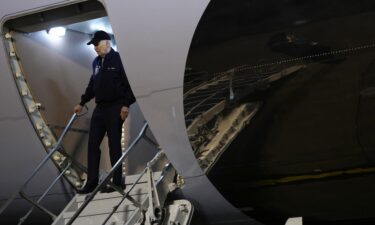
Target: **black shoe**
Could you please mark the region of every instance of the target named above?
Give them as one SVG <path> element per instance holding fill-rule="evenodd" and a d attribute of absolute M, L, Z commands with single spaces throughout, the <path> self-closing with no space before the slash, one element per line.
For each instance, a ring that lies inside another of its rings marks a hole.
<path fill-rule="evenodd" d="M 77 191 L 78 194 L 86 194 L 91 193 L 95 189 L 97 185 L 95 184 L 86 184 L 84 187 L 78 190 Z"/>
<path fill-rule="evenodd" d="M 112 186 L 108 185 L 107 185 L 103 187 L 102 187 L 100 191 L 102 193 L 111 193 L 115 191 L 116 191 Z M 114 185 L 120 189 L 124 190 L 126 187 L 126 185 L 124 184 L 119 185 L 115 184 Z"/>

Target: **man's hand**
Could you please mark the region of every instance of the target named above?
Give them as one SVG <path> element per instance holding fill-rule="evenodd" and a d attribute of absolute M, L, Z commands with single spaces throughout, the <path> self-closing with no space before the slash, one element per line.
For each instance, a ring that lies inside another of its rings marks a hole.
<path fill-rule="evenodd" d="M 81 112 L 82 108 L 82 106 L 80 105 L 76 105 L 74 108 L 74 112 L 77 113 L 77 114 Z"/>
<path fill-rule="evenodd" d="M 127 117 L 129 113 L 129 108 L 125 106 L 124 105 L 121 109 L 120 116 L 122 120 L 125 120 Z"/>

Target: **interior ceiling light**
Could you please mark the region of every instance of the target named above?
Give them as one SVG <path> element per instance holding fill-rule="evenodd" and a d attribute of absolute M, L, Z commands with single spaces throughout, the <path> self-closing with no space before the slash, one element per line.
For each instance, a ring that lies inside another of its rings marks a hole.
<path fill-rule="evenodd" d="M 66 28 L 64 27 L 54 27 L 52 28 L 47 31 L 49 35 L 58 36 L 60 37 L 65 35 L 66 31 Z"/>

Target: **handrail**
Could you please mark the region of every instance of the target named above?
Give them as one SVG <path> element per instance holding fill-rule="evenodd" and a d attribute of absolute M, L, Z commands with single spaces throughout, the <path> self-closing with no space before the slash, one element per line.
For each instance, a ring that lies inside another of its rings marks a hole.
<path fill-rule="evenodd" d="M 50 185 L 42 195 L 37 201 L 36 203 L 30 199 L 30 201 L 29 202 L 34 205 L 24 216 L 19 219 L 19 221 L 18 225 L 22 225 L 32 212 L 34 208 L 35 207 L 36 207 L 43 211 L 46 209 L 44 208 L 40 208 L 40 206 L 39 204 L 44 198 L 47 194 L 57 182 L 62 176 L 70 167 L 72 164 L 70 161 L 68 164 L 60 173 Z M 44 211 L 51 216 L 53 220 L 56 218 L 56 215 L 55 215 L 49 211 Z M 24 197 L 28 197 L 25 195 L 24 193 Z"/>
<path fill-rule="evenodd" d="M 119 203 L 115 206 L 114 206 L 112 211 L 111 212 L 106 218 L 103 222 L 102 225 L 105 225 L 113 214 L 115 213 L 123 201 L 128 197 L 130 193 L 136 185 L 146 172 L 147 171 L 147 167 L 145 167 L 143 171 L 141 173 L 137 178 L 136 180 L 129 189 L 123 196 Z"/>
<path fill-rule="evenodd" d="M 130 218 L 126 223 L 125 225 L 132 224 L 131 221 L 134 221 L 134 217 L 141 212 L 138 211 L 143 210 L 144 204 L 148 204 L 147 203 L 149 199 L 144 199 L 141 204 L 142 206 L 143 207 L 139 207 L 131 214 L 129 218 Z M 169 171 L 172 167 L 173 168 L 171 163 L 170 162 L 166 164 L 162 170 L 162 171 L 160 176 L 156 182 L 156 186 L 157 186 L 162 182 L 166 175 L 168 169 Z M 144 224 L 144 220 L 143 222 L 140 224 Z M 145 169 L 147 172 L 147 167 Z M 141 213 L 144 215 L 142 211 Z M 138 221 L 138 219 L 135 220 Z M 104 225 L 106 224 L 101 224 Z"/>
<path fill-rule="evenodd" d="M 145 122 L 141 130 L 136 138 L 130 145 L 118 160 L 116 163 L 105 177 L 97 186 L 93 191 L 93 192 L 88 195 L 85 199 L 85 200 L 66 224 L 67 225 L 72 225 L 72 224 L 91 201 L 103 186 L 107 184 L 115 171 L 120 165 L 122 165 L 123 160 L 127 157 L 129 153 L 133 148 L 141 139 L 144 135 L 146 130 L 147 130 L 148 126 L 147 122 Z"/>
<path fill-rule="evenodd" d="M 27 196 L 25 194 L 23 191 L 20 191 L 19 193 L 22 198 L 23 198 L 31 204 L 33 205 L 37 208 L 51 216 L 53 220 L 56 218 L 56 215 L 51 212 L 47 209 L 41 205 L 36 203 Z"/>
<path fill-rule="evenodd" d="M 105 225 L 113 214 L 114 214 L 122 203 L 130 194 L 130 193 L 136 185 L 144 175 L 147 171 L 147 170 L 151 168 L 161 156 L 163 154 L 165 154 L 161 151 L 159 151 L 149 162 L 142 172 L 139 175 L 127 192 L 125 192 L 125 193 L 120 201 L 117 205 L 113 207 L 113 209 L 109 215 L 106 218 L 102 224 L 103 225 Z M 142 205 L 141 206 L 142 208 Z"/>
<path fill-rule="evenodd" d="M 81 114 L 74 113 L 71 117 L 67 125 L 60 136 L 58 140 L 54 146 L 43 159 L 23 183 L 18 190 L 14 192 L 10 198 L 1 206 L 0 211 L 0 215 L 4 212 L 7 207 L 14 201 L 18 194 L 27 200 L 27 196 L 25 196 L 22 190 L 23 190 L 32 179 L 39 171 L 42 167 L 49 159 L 55 152 L 59 150 L 61 146 L 60 146 L 63 139 L 67 133 L 73 123 L 77 117 L 79 117 L 84 115 L 88 112 L 86 112 Z M 44 208 L 37 203 L 34 203 L 36 204 L 31 203 L 39 209 L 40 209 Z M 86 110 L 88 110 L 87 106 L 85 106 Z M 47 211 L 43 210 L 41 210 L 45 212 Z"/>

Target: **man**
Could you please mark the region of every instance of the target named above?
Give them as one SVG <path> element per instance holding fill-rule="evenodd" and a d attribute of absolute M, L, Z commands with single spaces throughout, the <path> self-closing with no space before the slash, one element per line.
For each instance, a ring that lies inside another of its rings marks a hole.
<path fill-rule="evenodd" d="M 122 154 L 121 147 L 121 138 L 122 124 L 127 117 L 129 112 L 129 106 L 136 101 L 132 92 L 123 67 L 119 54 L 112 49 L 110 42 L 111 38 L 105 31 L 97 31 L 87 45 L 93 44 L 98 55 L 94 60 L 92 64 L 93 72 L 85 92 L 81 97 L 81 101 L 78 105 L 74 107 L 74 112 L 77 113 L 81 112 L 83 106 L 90 100 L 95 97 L 96 106 L 92 115 L 89 134 L 87 167 L 88 167 L 87 181 L 84 187 L 77 192 L 83 194 L 92 192 L 98 184 L 100 155 L 100 145 L 107 132 L 110 155 L 110 160 L 113 167 Z M 112 180 L 114 184 L 123 188 L 125 187 L 122 180 L 122 169 L 120 166 L 114 173 Z M 114 191 L 110 189 L 104 192 Z"/>

